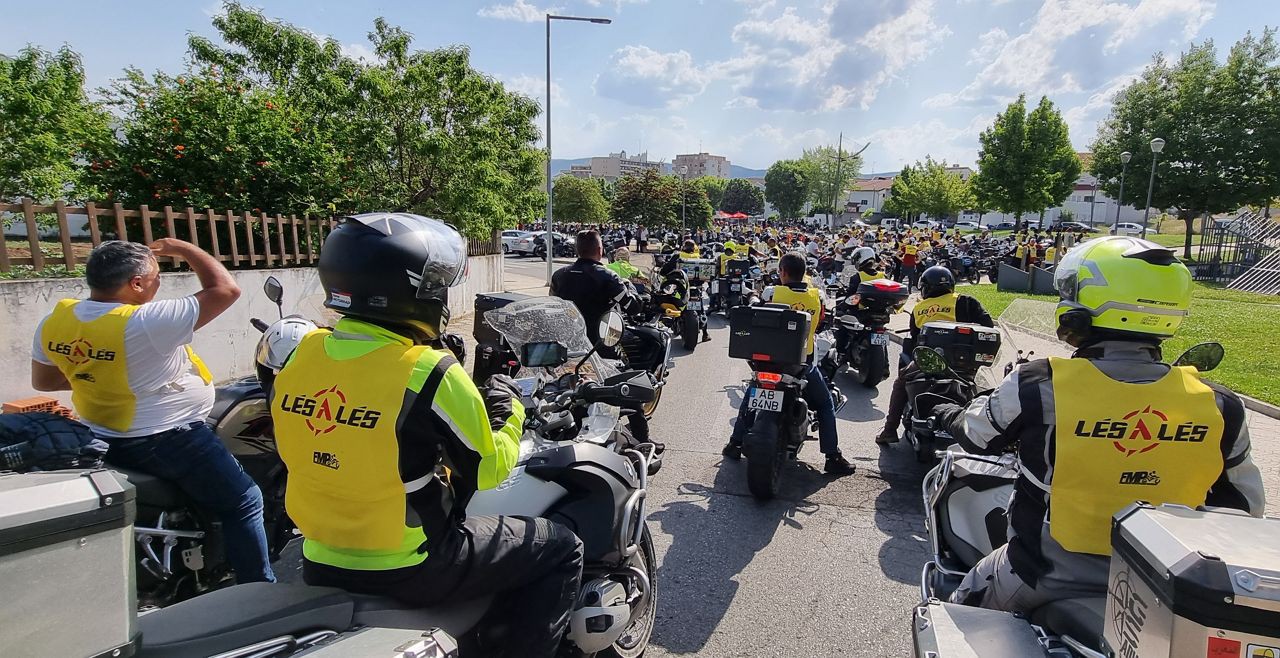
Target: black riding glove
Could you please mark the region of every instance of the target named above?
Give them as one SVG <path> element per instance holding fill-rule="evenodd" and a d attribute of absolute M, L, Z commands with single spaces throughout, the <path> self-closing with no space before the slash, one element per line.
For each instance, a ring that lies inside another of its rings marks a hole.
<path fill-rule="evenodd" d="M 483 391 L 486 409 L 488 413 L 491 430 L 496 431 L 500 430 L 511 416 L 514 405 L 519 404 L 522 397 L 522 393 L 519 387 L 511 377 L 503 374 L 494 374 L 486 381 Z"/>
<path fill-rule="evenodd" d="M 932 423 L 934 428 L 948 431 L 954 437 L 964 436 L 964 419 L 965 407 L 957 404 L 943 403 L 933 407 L 932 411 L 934 419 Z"/>
<path fill-rule="evenodd" d="M 466 346 L 463 337 L 459 334 L 445 332 L 440 337 L 440 343 L 448 350 L 453 353 L 459 364 L 465 365 L 467 355 Z"/>

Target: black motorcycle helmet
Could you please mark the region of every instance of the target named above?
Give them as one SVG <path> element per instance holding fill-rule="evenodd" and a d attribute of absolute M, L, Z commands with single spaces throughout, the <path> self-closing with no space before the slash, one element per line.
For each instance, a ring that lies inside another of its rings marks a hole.
<path fill-rule="evenodd" d="M 324 306 L 341 314 L 371 321 L 378 324 L 406 327 L 432 340 L 444 332 L 450 316 L 447 304 L 447 289 L 464 281 L 467 273 L 467 242 L 455 229 L 437 220 L 412 214 L 379 212 L 345 217 L 342 222 L 325 240 L 317 268 L 326 296 Z"/>
<path fill-rule="evenodd" d="M 955 292 L 955 277 L 949 269 L 940 265 L 936 265 L 925 270 L 920 277 L 919 284 L 922 298 L 931 298 Z"/>

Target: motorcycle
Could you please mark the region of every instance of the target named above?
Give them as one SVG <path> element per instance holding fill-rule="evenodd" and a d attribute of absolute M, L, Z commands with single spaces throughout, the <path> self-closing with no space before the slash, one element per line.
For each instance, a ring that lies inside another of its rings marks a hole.
<path fill-rule="evenodd" d="M 619 345 L 624 320 L 615 310 L 602 319 L 598 344 L 588 344 L 582 317 L 570 303 L 550 297 L 520 301 L 486 313 L 486 319 L 519 354 L 527 417 L 517 465 L 498 488 L 477 492 L 465 506 L 469 515 L 509 514 L 545 517 L 574 529 L 585 545 L 582 584 L 563 643 L 580 654 L 637 658 L 646 651 L 655 623 L 658 600 L 656 558 L 647 522 L 646 491 L 651 449 L 634 443 L 620 421 L 619 407 L 633 408 L 652 400 L 656 390 L 650 375 L 639 371 L 619 372 L 597 354 L 599 348 Z M 418 657 L 456 657 L 457 638 L 480 633 L 477 625 L 495 597 L 415 609 L 390 599 L 309 586 L 255 583 L 234 586 L 141 617 L 138 624 L 142 637 L 142 655 L 247 657 L 291 655 L 309 650 L 326 655 L 361 655 L 371 650 Z"/>
<path fill-rule="evenodd" d="M 566 238 L 556 234 L 553 239 L 553 257 L 572 258 L 576 256 L 576 252 L 572 243 Z M 542 259 L 546 258 L 547 251 L 545 237 L 546 234 L 535 236 L 533 253 L 535 257 Z"/>
<path fill-rule="evenodd" d="M 979 283 L 981 276 L 981 272 L 977 266 L 975 258 L 968 254 L 963 254 L 951 257 L 950 267 L 956 279 L 963 279 L 968 280 L 971 284 L 975 284 Z"/>
<path fill-rule="evenodd" d="M 825 367 L 833 374 L 843 367 L 850 367 L 859 383 L 871 389 L 889 377 L 889 359 L 888 352 L 889 334 L 887 328 L 891 314 L 901 309 L 909 295 L 906 285 L 885 279 L 855 283 L 858 279 L 855 272 L 848 287 L 855 288 L 846 296 L 842 295 L 835 307 L 834 319 L 837 348 L 826 353 L 823 360 L 831 362 Z"/>
<path fill-rule="evenodd" d="M 743 305 L 751 305 L 758 302 L 758 294 L 754 289 L 752 270 L 760 270 L 748 259 L 740 259 L 736 258 L 727 262 L 725 274 L 711 281 L 711 293 L 718 309 L 722 312 L 727 314 L 731 308 Z"/>
<path fill-rule="evenodd" d="M 680 336 L 685 349 L 692 351 L 698 343 L 701 333 L 705 327 L 705 316 L 700 316 L 699 312 L 690 307 L 689 298 L 690 287 L 686 279 L 677 277 L 672 273 L 662 278 L 653 290 L 647 311 L 654 320 L 673 334 Z"/>
<path fill-rule="evenodd" d="M 657 383 L 656 395 L 653 400 L 644 404 L 641 410 L 646 419 L 652 418 L 660 400 L 673 342 L 673 329 L 662 322 L 665 312 L 653 313 L 657 293 L 650 294 L 646 286 L 636 286 L 646 304 L 628 319 L 620 345 L 620 353 L 627 368 L 647 371 Z"/>
<path fill-rule="evenodd" d="M 681 269 L 685 274 L 688 282 L 688 289 L 685 302 L 685 311 L 681 313 L 680 319 L 681 325 L 680 332 L 685 349 L 692 351 L 697 347 L 700 333 L 705 332 L 708 324 L 708 314 L 711 304 L 711 298 L 707 291 L 708 284 L 714 276 L 716 264 L 711 260 L 702 259 L 700 260 L 683 260 L 680 265 Z M 696 315 L 698 325 L 697 330 L 693 330 L 693 319 L 688 315 L 690 311 Z"/>
<path fill-rule="evenodd" d="M 744 382 L 743 404 L 747 405 L 750 414 L 738 421 L 751 424 L 742 444 L 742 453 L 746 460 L 748 489 L 757 499 L 766 500 L 776 496 L 780 486 L 782 470 L 788 464 L 794 462 L 810 433 L 817 431 L 817 422 L 803 397 L 809 366 L 803 358 L 774 360 L 770 354 L 736 351 L 733 340 L 742 332 L 762 331 L 762 324 L 776 324 L 772 322 L 758 323 L 753 319 L 735 314 L 731 327 L 730 358 L 745 358 L 754 374 Z M 750 309 L 765 316 L 783 313 L 808 316 L 779 305 L 767 304 Z M 838 414 L 848 398 L 830 380 L 826 381 Z M 828 351 L 831 346 L 829 332 L 815 336 L 815 353 Z M 799 335 L 802 352 L 807 332 L 807 319 L 798 332 L 792 329 L 793 337 Z M 753 327 L 737 326 L 738 321 L 750 322 Z M 796 322 L 797 318 L 789 316 L 784 322 Z"/>
<path fill-rule="evenodd" d="M 139 605 L 143 608 L 162 607 L 211 591 L 227 584 L 232 575 L 224 553 L 221 526 L 214 515 L 198 506 L 173 482 L 134 470 L 112 467 L 133 484 L 137 491 L 137 519 L 133 528 L 138 559 L 137 582 Z M 294 535 L 294 527 L 285 510 L 284 499 L 287 472 L 276 450 L 274 432 L 265 392 L 257 375 L 237 380 L 216 389 L 214 405 L 207 421 L 221 441 L 260 488 L 263 498 L 263 513 L 269 558 L 275 562 Z M 276 277 L 269 277 L 264 286 L 265 295 L 276 304 L 282 318 L 283 289 Z M 267 331 L 267 323 L 254 317 L 250 323 L 260 331 Z"/>
<path fill-rule="evenodd" d="M 912 353 L 914 357 L 924 350 L 939 355 L 949 367 L 945 370 L 928 372 L 921 371 L 906 381 L 907 403 L 904 413 L 904 437 L 911 447 L 919 463 L 931 463 L 935 458 L 935 446 L 944 446 L 953 442 L 953 438 L 944 430 L 932 428 L 930 421 L 932 408 L 941 403 L 966 404 L 979 394 L 976 379 L 979 368 L 994 365 L 1001 343 L 1001 334 L 999 330 L 975 324 L 948 322 L 932 322 L 924 325 L 919 334 L 919 345 Z"/>
<path fill-rule="evenodd" d="M 1020 469 L 1015 445 L 1001 455 L 974 455 L 952 448 L 938 452 L 939 462 L 926 476 L 922 485 L 930 558 L 921 572 L 921 603 L 914 611 L 912 624 L 916 658 L 983 655 L 1103 658 L 1109 656 L 1163 656 L 1182 658 L 1214 654 L 1215 641 L 1223 645 L 1226 655 L 1264 656 L 1266 648 L 1277 646 L 1276 593 L 1270 589 L 1258 599 L 1239 598 L 1230 578 L 1204 580 L 1201 572 L 1274 573 L 1275 563 L 1240 564 L 1254 557 L 1248 546 L 1225 557 L 1207 547 L 1206 538 L 1220 536 L 1227 525 L 1236 529 L 1231 536 L 1248 536 L 1257 546 L 1274 544 L 1276 520 L 1250 517 L 1234 511 L 1193 510 L 1179 505 L 1153 506 L 1138 502 L 1114 514 L 1108 591 L 1097 596 L 1053 601 L 1023 616 L 945 602 L 973 566 L 1007 541 L 1007 510 Z M 1207 342 L 1190 348 L 1173 365 L 1195 365 L 1201 372 L 1212 370 L 1222 358 L 1221 345 Z M 921 350 L 916 361 L 922 370 L 942 374 L 949 368 L 945 360 L 929 350 Z M 1212 622 L 1201 622 L 1206 604 L 1215 606 Z M 1231 652 L 1248 643 L 1249 653 Z"/>

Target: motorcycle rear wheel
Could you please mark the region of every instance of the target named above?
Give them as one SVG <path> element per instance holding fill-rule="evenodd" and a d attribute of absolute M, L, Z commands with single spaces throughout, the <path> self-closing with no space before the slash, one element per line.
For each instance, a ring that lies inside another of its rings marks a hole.
<path fill-rule="evenodd" d="M 755 421 L 744 442 L 743 451 L 747 459 L 747 479 L 748 487 L 753 496 L 760 500 L 768 500 L 775 497 L 780 487 L 781 470 L 785 462 L 786 447 L 779 426 L 781 416 L 777 414 L 757 412 Z"/>
<path fill-rule="evenodd" d="M 888 375 L 888 362 L 887 349 L 883 346 L 871 345 L 866 353 L 859 372 L 861 385 L 874 390 Z"/>
<path fill-rule="evenodd" d="M 650 532 L 646 524 L 639 545 L 639 549 L 629 562 L 629 566 L 637 567 L 645 572 L 649 580 L 649 589 L 637 605 L 640 611 L 616 642 L 598 655 L 607 657 L 628 658 L 638 658 L 644 654 L 647 649 L 656 621 L 658 578 L 655 552 Z"/>
<path fill-rule="evenodd" d="M 687 351 L 694 351 L 698 343 L 701 324 L 696 312 L 687 309 L 682 313 L 681 320 L 682 328 L 681 335 L 684 347 Z"/>

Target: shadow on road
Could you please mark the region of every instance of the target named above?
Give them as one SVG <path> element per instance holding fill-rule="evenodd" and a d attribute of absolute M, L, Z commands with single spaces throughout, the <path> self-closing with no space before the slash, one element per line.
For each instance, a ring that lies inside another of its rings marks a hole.
<path fill-rule="evenodd" d="M 888 537 L 877 552 L 883 574 L 895 581 L 912 584 L 918 584 L 922 567 L 928 558 L 927 538 L 924 523 L 921 483 L 930 466 L 917 463 L 908 443 L 901 442 L 880 448 L 878 461 L 880 478 L 888 485 L 876 498 L 874 520 L 877 527 Z M 868 478 L 878 476 L 868 473 Z"/>
<path fill-rule="evenodd" d="M 720 464 L 712 487 L 688 481 L 676 490 L 682 498 L 649 515 L 672 540 L 658 571 L 664 599 L 653 642 L 673 653 L 694 654 L 702 650 L 716 631 L 737 593 L 740 584 L 736 578 L 772 540 L 781 523 L 798 530 L 804 527 L 803 518 L 817 511 L 819 504 L 807 501 L 807 497 L 827 485 L 830 479 L 802 461 L 784 469 L 782 489 L 777 499 L 759 503 L 745 493 L 745 461 L 724 460 Z"/>
<path fill-rule="evenodd" d="M 836 374 L 836 384 L 847 397 L 847 402 L 837 415 L 838 419 L 856 422 L 879 421 L 885 417 L 885 413 L 880 409 L 876 407 L 876 399 L 879 394 L 877 389 L 868 388 L 862 385 L 849 375 Z M 891 387 L 892 381 L 881 382 L 880 387 Z"/>

